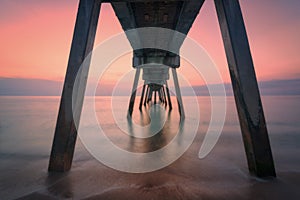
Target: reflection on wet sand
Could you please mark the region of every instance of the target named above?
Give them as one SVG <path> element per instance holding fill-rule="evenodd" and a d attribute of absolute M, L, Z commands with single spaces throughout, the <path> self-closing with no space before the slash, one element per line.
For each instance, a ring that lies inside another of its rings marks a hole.
<path fill-rule="evenodd" d="M 125 149 L 131 152 L 150 152 L 155 151 L 162 148 L 172 140 L 177 133 L 180 122 L 178 115 L 174 117 L 175 113 L 170 110 L 163 110 L 158 108 L 154 106 L 154 108 L 151 113 L 148 106 L 139 111 L 139 118 L 135 118 L 133 122 L 132 118 L 127 118 L 128 127 L 128 131 L 131 137 L 129 137 L 129 142 L 127 148 L 125 146 Z M 132 122 L 142 126 L 147 127 L 149 134 L 149 138 L 136 138 L 135 130 L 133 129 Z M 158 132 L 151 137 L 151 133 L 156 131 Z M 157 131 L 157 130 L 157 127 L 161 127 L 161 129 Z M 163 119 L 166 114 L 166 120 Z"/>
<path fill-rule="evenodd" d="M 134 174 L 121 172 L 110 168 L 102 164 L 92 157 L 79 140 L 77 142 L 72 170 L 62 175 L 53 173 L 47 174 L 47 168 L 59 98 L 35 98 L 31 100 L 12 97 L 2 99 L 0 133 L 0 159 L 1 163 L 0 168 L 1 176 L 0 191 L 1 199 L 106 199 L 126 199 L 135 200 L 166 199 L 170 200 L 185 199 L 191 200 L 198 199 L 236 199 L 240 200 L 263 199 L 300 199 L 300 193 L 298 188 L 300 184 L 299 134 L 299 112 L 295 108 L 299 108 L 299 97 L 265 97 L 267 118 L 271 135 L 271 140 L 279 178 L 275 180 L 263 180 L 254 178 L 249 175 L 233 98 L 228 98 L 228 109 L 226 125 L 219 141 L 209 156 L 202 160 L 197 157 L 210 116 L 208 109 L 209 99 L 205 97 L 198 97 L 202 115 L 199 130 L 193 144 L 180 158 L 170 165 L 160 170 L 149 173 Z M 166 112 L 166 122 L 160 133 L 148 139 L 140 139 L 129 137 L 110 121 L 113 117 L 109 108 L 110 99 L 102 96 L 98 101 L 102 105 L 99 117 L 108 137 L 116 144 L 127 151 L 146 152 L 157 149 L 168 144 L 174 137 L 179 126 L 179 119 L 176 110 L 170 113 Z M 145 125 L 150 124 L 148 112 L 134 113 L 133 118 L 134 123 Z M 182 132 L 186 133 L 189 124 L 185 123 Z M 185 96 L 186 108 L 190 106 L 189 99 Z M 183 146 L 178 143 L 176 147 Z M 181 138 L 178 142 L 183 142 Z"/>

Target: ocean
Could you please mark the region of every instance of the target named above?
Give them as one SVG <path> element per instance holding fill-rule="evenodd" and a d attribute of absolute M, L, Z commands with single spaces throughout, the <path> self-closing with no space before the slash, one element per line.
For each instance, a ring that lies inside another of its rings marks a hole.
<path fill-rule="evenodd" d="M 212 115 L 210 97 L 197 97 L 200 114 L 199 123 L 196 127 L 196 135 L 188 149 L 176 160 L 165 167 L 152 172 L 136 173 L 122 172 L 103 164 L 93 157 L 85 143 L 78 137 L 71 171 L 66 173 L 48 173 L 47 169 L 58 111 L 60 97 L 23 97 L 1 96 L 0 101 L 0 199 L 144 199 L 300 199 L 300 96 L 263 96 L 262 98 L 277 175 L 277 179 L 261 179 L 251 176 L 248 171 L 245 152 L 233 97 L 227 97 L 227 108 L 225 124 L 219 139 L 210 153 L 204 159 L 199 159 L 198 154 Z M 113 104 L 110 97 L 96 97 L 95 108 L 98 120 L 107 137 L 119 148 L 128 151 L 138 153 L 145 153 L 155 151 L 167 146 L 175 137 L 181 122 L 177 109 L 174 97 L 172 97 L 174 108 L 170 113 L 160 109 L 161 118 L 169 117 L 162 131 L 151 139 L 132 139 L 132 135 L 123 134 L 121 129 L 130 129 L 126 121 L 122 121 L 120 126 L 115 124 L 114 117 L 122 120 L 122 113 L 127 109 L 128 97 L 115 97 L 117 113 L 112 112 Z M 195 109 L 195 103 L 192 103 L 191 97 L 183 97 L 187 120 L 182 122 L 188 132 L 194 127 L 196 121 L 189 121 L 189 110 Z M 151 122 L 145 108 L 141 114 L 136 107 L 133 118 L 133 122 L 142 126 L 147 126 Z M 179 148 L 186 143 L 185 138 L 170 150 L 166 151 L 161 160 L 167 160 Z M 85 131 L 92 133 L 95 125 L 88 119 L 81 119 L 81 123 Z M 126 158 L 121 158 L 125 165 L 132 166 Z M 92 136 L 86 140 L 94 140 Z M 136 101 L 137 107 L 139 101 L 138 97 Z M 101 146 L 101 141 L 97 145 Z"/>

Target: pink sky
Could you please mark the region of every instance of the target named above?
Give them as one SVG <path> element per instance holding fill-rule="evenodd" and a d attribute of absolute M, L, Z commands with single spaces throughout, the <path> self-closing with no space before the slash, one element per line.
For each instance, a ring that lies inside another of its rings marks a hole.
<path fill-rule="evenodd" d="M 0 37 L 0 77 L 36 78 L 40 79 L 57 80 L 62 81 L 65 75 L 76 15 L 78 0 L 60 1 L 48 1 L 26 0 L 22 1 L 12 0 L 5 0 L 0 2 L 0 24 L 1 28 Z M 284 1 L 277 0 L 264 2 L 257 0 L 248 1 L 244 0 L 241 3 L 257 75 L 259 80 L 288 79 L 300 78 L 300 58 L 299 54 L 300 50 L 299 40 L 300 30 L 299 14 L 300 4 L 298 0 L 293 0 L 289 1 L 289 5 L 284 4 Z M 205 48 L 217 65 L 225 82 L 229 82 L 229 74 L 222 41 L 218 23 L 212 0 L 207 0 L 202 9 L 189 34 L 190 37 L 194 39 Z M 122 32 L 120 25 L 110 5 L 105 3 L 102 7 L 95 46 L 102 41 L 115 34 Z M 131 59 L 128 55 L 127 61 L 123 58 L 124 62 L 128 62 L 128 67 L 131 67 Z M 196 85 L 202 81 L 197 82 L 197 77 L 190 81 Z M 117 79 L 117 76 L 111 76 L 111 79 Z M 105 81 L 110 81 L 108 77 Z M 183 70 L 184 65 L 180 66 Z"/>

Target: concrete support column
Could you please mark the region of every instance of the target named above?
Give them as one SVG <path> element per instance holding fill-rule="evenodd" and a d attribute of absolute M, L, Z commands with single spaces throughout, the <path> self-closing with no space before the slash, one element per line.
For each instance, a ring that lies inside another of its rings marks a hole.
<path fill-rule="evenodd" d="M 162 102 L 162 99 L 161 96 L 162 98 L 161 93 L 161 89 L 159 89 L 158 92 L 159 102 Z"/>
<path fill-rule="evenodd" d="M 160 90 L 157 90 L 157 94 L 158 98 L 157 102 L 159 102 L 160 104 L 161 100 Z"/>
<path fill-rule="evenodd" d="M 183 104 L 182 98 L 180 90 L 179 83 L 176 70 L 175 68 L 172 68 L 172 73 L 174 81 L 175 90 L 178 104 L 178 109 L 181 116 L 183 119 L 185 116 Z"/>
<path fill-rule="evenodd" d="M 166 98 L 166 94 L 164 86 L 162 88 L 162 92 L 165 106 L 167 106 L 167 102 L 168 103 Z"/>
<path fill-rule="evenodd" d="M 149 95 L 148 98 L 147 103 L 151 101 L 152 101 L 153 89 L 152 90 L 151 86 L 148 87 L 150 87 L 149 91 Z"/>
<path fill-rule="evenodd" d="M 161 103 L 163 103 L 162 92 L 162 88 L 160 88 L 159 91 L 159 99 Z"/>
<path fill-rule="evenodd" d="M 149 85 L 146 85 L 147 89 L 146 90 L 146 94 L 144 100 L 144 106 L 146 106 L 148 98 L 149 98 Z"/>
<path fill-rule="evenodd" d="M 57 171 L 62 172 L 67 171 L 71 168 L 74 151 L 77 135 L 77 130 L 75 124 L 79 123 L 85 91 L 88 70 L 80 70 L 80 67 L 87 55 L 92 51 L 100 12 L 101 1 L 97 0 L 80 0 L 79 5 L 73 39 L 69 59 L 60 105 L 53 143 L 51 153 L 48 170 L 51 171 Z M 73 101 L 76 106 L 75 114 L 73 117 L 72 106 L 73 87 L 75 93 Z M 75 80 L 77 75 L 83 78 L 78 85 L 76 85 L 74 89 Z"/>
<path fill-rule="evenodd" d="M 229 67 L 236 104 L 247 158 L 250 173 L 260 177 L 276 176 L 272 154 L 262 105 L 257 82 L 253 63 L 247 36 L 241 10 L 238 0 L 215 0 L 215 4 L 217 12 Z"/>
<path fill-rule="evenodd" d="M 169 110 L 172 110 L 172 104 L 171 100 L 170 93 L 167 81 L 166 84 L 166 91 L 168 99 L 169 106 Z"/>
<path fill-rule="evenodd" d="M 144 83 L 141 96 L 139 107 L 140 111 L 142 108 L 143 102 L 145 91 L 145 87 L 146 87 L 145 83 Z"/>
<path fill-rule="evenodd" d="M 164 87 L 163 85 L 160 91 L 162 100 L 162 103 L 165 103 L 164 95 L 163 88 Z"/>
<path fill-rule="evenodd" d="M 136 68 L 136 72 L 134 81 L 132 91 L 130 100 L 129 104 L 128 115 L 131 116 L 133 111 L 134 105 L 136 94 L 136 92 L 137 88 L 140 75 L 140 68 Z"/>

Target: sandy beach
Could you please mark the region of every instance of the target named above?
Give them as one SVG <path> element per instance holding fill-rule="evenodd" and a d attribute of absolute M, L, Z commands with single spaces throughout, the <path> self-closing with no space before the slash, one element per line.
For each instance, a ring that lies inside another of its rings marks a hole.
<path fill-rule="evenodd" d="M 299 111 L 292 108 L 299 108 L 299 96 L 293 97 L 263 97 L 277 173 L 277 179 L 259 179 L 249 174 L 241 136 L 239 128 L 233 99 L 228 97 L 228 109 L 225 127 L 217 144 L 211 153 L 203 159 L 198 159 L 198 154 L 207 126 L 208 115 L 202 118 L 196 138 L 188 150 L 176 161 L 167 167 L 154 172 L 138 174 L 125 173 L 110 168 L 102 164 L 89 154 L 79 139 L 75 151 L 73 166 L 71 171 L 66 173 L 47 173 L 47 167 L 55 123 L 59 97 L 1 97 L 0 152 L 0 174 L 1 178 L 0 193 L 1 199 L 134 199 L 171 199 L 263 199 L 300 199 L 300 172 L 299 143 L 300 139 L 299 130 Z M 199 97 L 199 104 L 204 114 L 208 97 Z M 124 140 L 120 139 L 120 147 L 124 148 L 128 147 L 128 143 L 124 144 Z M 163 145 L 162 137 L 157 136 L 156 143 Z M 102 104 L 110 101 L 108 97 L 99 100 Z M 143 151 L 138 147 L 135 151 Z M 277 105 L 287 105 L 283 107 Z"/>

